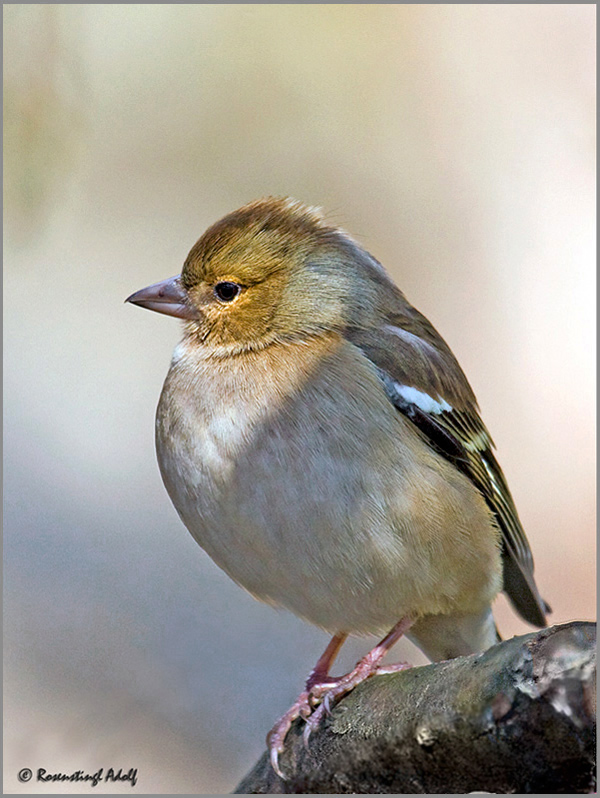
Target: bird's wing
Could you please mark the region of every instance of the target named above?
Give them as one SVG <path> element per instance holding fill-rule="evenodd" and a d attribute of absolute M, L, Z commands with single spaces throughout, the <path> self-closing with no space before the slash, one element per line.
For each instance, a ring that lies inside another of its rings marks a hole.
<path fill-rule="evenodd" d="M 493 453 L 494 444 L 480 417 L 476 399 L 463 372 L 451 351 L 429 322 L 406 302 L 406 308 L 396 313 L 391 312 L 379 329 L 348 329 L 345 336 L 368 357 L 378 370 L 389 398 L 398 409 L 417 426 L 430 445 L 470 479 L 480 492 L 496 518 L 502 533 L 503 555 L 503 588 L 515 608 L 526 621 L 537 626 L 546 626 L 545 613 L 551 611 L 540 595 L 534 580 L 532 554 L 504 476 Z"/>

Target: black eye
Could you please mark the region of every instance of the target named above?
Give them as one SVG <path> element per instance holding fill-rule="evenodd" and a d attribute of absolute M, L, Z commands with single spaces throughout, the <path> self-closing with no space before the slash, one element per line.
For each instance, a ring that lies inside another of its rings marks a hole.
<path fill-rule="evenodd" d="M 241 286 L 233 282 L 219 282 L 214 287 L 214 293 L 219 300 L 223 302 L 230 302 L 237 297 L 241 290 Z"/>

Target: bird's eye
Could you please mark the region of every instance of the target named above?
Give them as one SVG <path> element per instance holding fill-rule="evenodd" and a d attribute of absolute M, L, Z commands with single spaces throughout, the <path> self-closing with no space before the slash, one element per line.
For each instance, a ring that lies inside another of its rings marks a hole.
<path fill-rule="evenodd" d="M 226 281 L 217 283 L 214 287 L 214 293 L 219 300 L 223 302 L 231 302 L 237 297 L 241 290 L 241 286 L 236 283 Z"/>

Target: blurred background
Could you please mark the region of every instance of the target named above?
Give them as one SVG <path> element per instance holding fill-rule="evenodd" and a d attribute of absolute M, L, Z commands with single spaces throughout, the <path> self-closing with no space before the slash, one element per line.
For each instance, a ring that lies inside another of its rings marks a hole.
<path fill-rule="evenodd" d="M 138 767 L 138 793 L 229 793 L 262 752 L 266 732 L 295 698 L 328 638 L 295 618 L 256 603 L 215 567 L 182 526 L 163 488 L 154 455 L 153 414 L 179 331 L 177 321 L 122 304 L 126 295 L 178 271 L 190 247 L 208 225 L 243 203 L 264 195 L 288 195 L 323 208 L 382 261 L 407 295 L 447 339 L 472 382 L 532 545 L 540 588 L 554 609 L 552 623 L 595 617 L 594 425 L 595 365 L 594 141 L 595 8 L 592 4 L 182 5 L 4 5 L 5 517 L 5 792 L 90 792 L 87 786 L 19 784 L 16 772 L 25 767 L 56 772 Z M 503 636 L 529 631 L 500 598 L 496 611 Z M 344 649 L 339 667 L 350 667 L 374 640 L 355 640 Z M 394 658 L 425 661 L 409 643 L 401 643 Z M 131 792 L 131 787 L 100 784 L 93 792 Z"/>

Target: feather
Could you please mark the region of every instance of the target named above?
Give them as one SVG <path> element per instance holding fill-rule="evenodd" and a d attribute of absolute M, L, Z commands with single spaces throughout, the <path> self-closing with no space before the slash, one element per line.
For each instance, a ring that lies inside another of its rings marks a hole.
<path fill-rule="evenodd" d="M 377 369 L 389 399 L 420 431 L 430 446 L 468 477 L 481 494 L 492 511 L 501 531 L 503 564 L 503 587 L 515 609 L 526 621 L 537 626 L 544 626 L 549 608 L 540 595 L 535 582 L 532 553 L 503 473 L 493 453 L 494 444 L 480 417 L 477 403 L 471 387 L 452 352 L 430 323 L 397 292 L 395 306 L 379 328 L 348 327 L 345 333 L 348 340 L 361 349 Z"/>

